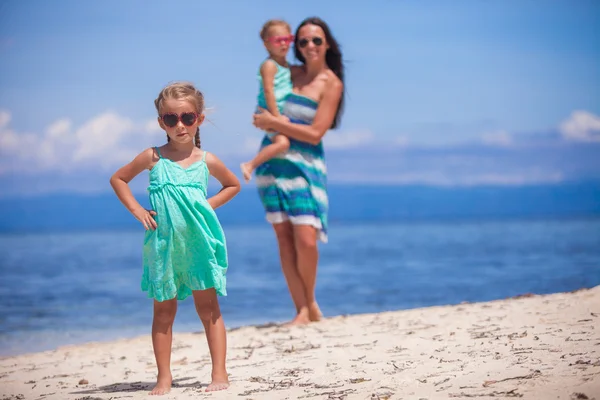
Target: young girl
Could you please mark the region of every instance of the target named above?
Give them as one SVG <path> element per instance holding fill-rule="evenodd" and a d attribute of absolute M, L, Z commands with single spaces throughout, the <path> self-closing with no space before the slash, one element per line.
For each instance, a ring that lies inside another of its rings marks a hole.
<path fill-rule="evenodd" d="M 225 236 L 214 210 L 232 199 L 240 190 L 240 183 L 234 174 L 214 155 L 202 150 L 200 146 L 199 127 L 204 119 L 204 101 L 202 93 L 189 83 L 173 83 L 162 90 L 155 102 L 160 127 L 167 133 L 167 143 L 163 146 L 146 149 L 112 176 L 110 182 L 118 197 L 125 206 L 143 225 L 146 230 L 143 254 L 144 268 L 141 286 L 154 300 L 154 312 L 152 328 L 152 340 L 158 371 L 157 383 L 150 394 L 159 395 L 169 393 L 172 381 L 170 362 L 173 324 L 178 302 L 192 294 L 197 312 L 204 326 L 212 361 L 212 381 L 205 391 L 223 390 L 229 386 L 225 364 L 226 356 L 226 332 L 216 295 L 226 295 L 226 271 L 228 266 Z M 148 189 L 152 210 L 146 210 L 135 199 L 127 183 L 145 169 L 149 170 L 150 185 Z M 209 173 L 224 186 L 216 195 L 206 199 Z"/>
<path fill-rule="evenodd" d="M 261 64 L 258 78 L 259 82 L 258 107 L 268 109 L 270 113 L 277 117 L 281 117 L 281 113 L 285 99 L 292 90 L 291 74 L 286 58 L 291 44 L 294 39 L 289 24 L 281 20 L 269 20 L 263 26 L 260 35 L 270 57 Z M 258 166 L 271 159 L 278 154 L 285 152 L 289 148 L 290 142 L 286 136 L 274 133 L 266 133 L 272 142 L 270 145 L 263 147 L 253 160 L 240 165 L 245 182 L 250 180 L 253 172 Z"/>

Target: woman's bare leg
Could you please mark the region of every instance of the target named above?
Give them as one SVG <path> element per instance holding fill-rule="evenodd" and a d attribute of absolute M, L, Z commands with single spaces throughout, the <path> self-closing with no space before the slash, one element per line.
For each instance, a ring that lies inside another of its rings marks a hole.
<path fill-rule="evenodd" d="M 310 322 L 308 304 L 305 293 L 306 292 L 303 281 L 299 273 L 297 265 L 297 255 L 294 237 L 294 230 L 289 220 L 282 223 L 273 224 L 279 247 L 280 258 L 282 270 L 288 286 L 289 291 L 296 308 L 297 314 L 295 318 L 291 321 L 291 324 L 305 324 Z"/>
<path fill-rule="evenodd" d="M 297 257 L 297 269 L 302 280 L 305 291 L 305 296 L 309 311 L 309 317 L 311 321 L 317 321 L 321 319 L 322 315 L 315 297 L 315 293 L 318 261 L 319 257 L 317 242 L 317 229 L 309 225 L 293 225 L 295 246 Z"/>

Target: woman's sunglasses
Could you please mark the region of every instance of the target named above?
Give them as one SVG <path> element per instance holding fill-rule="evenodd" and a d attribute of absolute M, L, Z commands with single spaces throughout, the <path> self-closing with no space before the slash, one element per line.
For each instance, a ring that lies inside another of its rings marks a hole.
<path fill-rule="evenodd" d="M 180 115 L 173 113 L 166 113 L 160 116 L 160 117 L 164 124 L 168 127 L 175 127 L 180 120 L 186 127 L 192 126 L 196 122 L 198 115 L 192 112 L 185 112 Z"/>
<path fill-rule="evenodd" d="M 309 39 L 307 38 L 303 38 L 298 41 L 298 45 L 300 48 L 304 48 L 308 45 L 309 41 L 313 41 L 311 42 L 316 46 L 321 46 L 323 43 L 323 39 L 319 37 L 313 37 Z"/>
<path fill-rule="evenodd" d="M 281 44 L 282 42 L 286 44 L 290 44 L 294 39 L 294 35 L 288 35 L 286 36 L 276 36 L 270 37 L 269 36 L 268 41 L 274 44 Z"/>

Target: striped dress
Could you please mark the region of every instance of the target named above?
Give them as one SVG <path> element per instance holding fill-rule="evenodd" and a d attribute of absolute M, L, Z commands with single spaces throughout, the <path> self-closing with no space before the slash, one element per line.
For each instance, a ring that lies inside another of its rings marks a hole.
<path fill-rule="evenodd" d="M 256 180 L 260 197 L 266 212 L 266 220 L 272 224 L 280 223 L 289 220 L 292 224 L 309 225 L 314 226 L 318 231 L 318 238 L 323 242 L 327 242 L 327 225 L 328 199 L 326 186 L 327 178 L 322 141 L 317 146 L 290 138 L 290 147 L 288 151 L 273 158 L 256 169 Z M 313 121 L 318 105 L 314 100 L 292 92 L 287 98 L 282 112 L 294 123 L 310 125 Z M 261 148 L 271 143 L 269 137 L 265 136 L 261 144 Z"/>

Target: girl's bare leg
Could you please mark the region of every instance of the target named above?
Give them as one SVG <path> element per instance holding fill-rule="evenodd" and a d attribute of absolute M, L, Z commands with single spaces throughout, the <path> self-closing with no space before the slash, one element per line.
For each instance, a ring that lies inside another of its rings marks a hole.
<path fill-rule="evenodd" d="M 211 289 L 194 291 L 193 294 L 196 310 L 203 324 L 210 352 L 212 363 L 212 367 L 211 382 L 206 389 L 207 392 L 227 389 L 229 386 L 228 375 L 226 369 L 226 349 L 227 345 L 226 332 L 215 289 Z"/>
<path fill-rule="evenodd" d="M 177 309 L 177 299 L 173 299 L 161 302 L 154 300 L 154 312 L 152 328 L 152 339 L 155 357 L 158 370 L 157 383 L 150 393 L 150 395 L 163 395 L 170 392 L 172 381 L 172 377 L 170 369 L 170 363 L 172 343 L 172 328 Z"/>
<path fill-rule="evenodd" d="M 240 165 L 245 182 L 249 182 L 255 169 L 262 164 L 268 161 L 277 155 L 288 150 L 290 143 L 288 138 L 284 135 L 278 134 L 272 140 L 273 143 L 261 149 L 254 159 Z"/>

